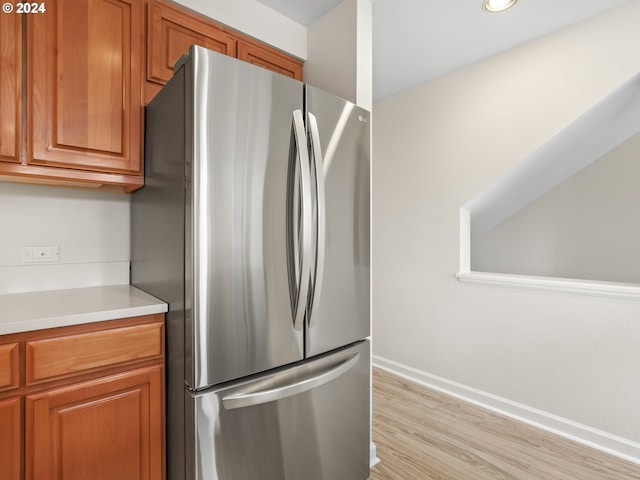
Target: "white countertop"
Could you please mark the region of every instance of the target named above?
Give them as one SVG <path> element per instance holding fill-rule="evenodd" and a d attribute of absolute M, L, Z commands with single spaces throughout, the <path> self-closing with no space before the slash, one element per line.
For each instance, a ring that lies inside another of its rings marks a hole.
<path fill-rule="evenodd" d="M 118 285 L 98 287 L 0 295 L 0 335 L 57 327 L 75 325 L 164 312 L 168 309 L 167 304 L 144 292 L 130 285 Z"/>

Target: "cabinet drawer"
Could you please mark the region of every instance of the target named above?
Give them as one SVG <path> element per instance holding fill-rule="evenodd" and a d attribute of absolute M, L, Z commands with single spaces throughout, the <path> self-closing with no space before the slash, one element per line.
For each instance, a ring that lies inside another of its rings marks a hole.
<path fill-rule="evenodd" d="M 8 390 L 19 386 L 19 377 L 18 356 L 19 348 L 17 343 L 10 343 L 8 344 L 0 345 L 0 391 Z"/>
<path fill-rule="evenodd" d="M 40 340 L 28 341 L 26 345 L 26 379 L 27 385 L 38 383 L 58 378 L 145 359 L 163 355 L 164 351 L 163 322 L 154 323 L 64 336 Z"/>

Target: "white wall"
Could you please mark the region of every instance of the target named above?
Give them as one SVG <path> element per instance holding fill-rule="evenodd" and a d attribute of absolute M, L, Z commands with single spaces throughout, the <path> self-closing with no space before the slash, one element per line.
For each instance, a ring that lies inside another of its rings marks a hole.
<path fill-rule="evenodd" d="M 307 59 L 307 28 L 301 25 L 259 2 L 255 0 L 173 0 L 174 2 L 226 25 L 232 28 L 262 41 L 301 59 Z"/>
<path fill-rule="evenodd" d="M 78 189 L 0 182 L 0 223 L 2 230 L 0 237 L 0 294 L 118 284 L 129 283 L 129 195 Z M 60 254 L 59 262 L 40 264 L 24 263 L 24 249 L 28 246 L 58 246 Z"/>
<path fill-rule="evenodd" d="M 640 70 L 640 0 L 635 1 L 578 25 L 374 104 L 373 231 L 373 348 L 376 361 L 426 381 L 430 379 L 466 393 L 476 392 L 485 403 L 493 399 L 506 411 L 520 403 L 536 419 L 557 420 L 568 432 L 575 421 L 580 436 L 594 434 L 598 443 L 623 450 L 640 460 L 640 378 L 637 373 L 640 362 L 640 305 L 636 302 L 458 283 L 454 276 L 459 267 L 459 208 L 599 100 Z"/>

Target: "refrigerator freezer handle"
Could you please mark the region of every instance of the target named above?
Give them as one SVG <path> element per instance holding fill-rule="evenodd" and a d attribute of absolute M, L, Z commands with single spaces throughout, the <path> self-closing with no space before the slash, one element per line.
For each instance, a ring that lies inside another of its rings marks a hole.
<path fill-rule="evenodd" d="M 316 247 L 315 270 L 313 281 L 313 288 L 309 304 L 310 308 L 309 323 L 309 328 L 317 323 L 317 316 L 313 310 L 314 300 L 320 298 L 323 279 L 325 255 L 325 233 L 326 229 L 325 190 L 323 158 L 322 153 L 318 126 L 316 117 L 312 113 L 308 113 L 308 122 L 311 139 L 311 149 L 314 167 L 316 191 L 317 233 Z"/>
<path fill-rule="evenodd" d="M 294 325 L 295 330 L 302 330 L 309 295 L 312 249 L 312 230 L 311 226 L 312 220 L 310 168 L 303 116 L 301 110 L 294 110 L 292 128 L 295 140 L 300 172 L 301 194 L 301 212 L 300 217 L 302 234 L 301 263 L 299 285 L 293 307 Z M 297 221 L 295 218 L 289 221 Z"/>
<path fill-rule="evenodd" d="M 255 406 L 274 401 L 280 400 L 300 394 L 318 387 L 338 378 L 350 370 L 359 361 L 360 353 L 356 353 L 337 365 L 331 365 L 318 371 L 307 366 L 301 368 L 310 368 L 308 372 L 300 378 L 296 378 L 295 382 L 282 386 L 272 387 L 282 383 L 282 377 L 286 377 L 290 372 L 286 371 L 273 374 L 269 377 L 259 379 L 238 391 L 222 398 L 222 404 L 226 410 Z"/>

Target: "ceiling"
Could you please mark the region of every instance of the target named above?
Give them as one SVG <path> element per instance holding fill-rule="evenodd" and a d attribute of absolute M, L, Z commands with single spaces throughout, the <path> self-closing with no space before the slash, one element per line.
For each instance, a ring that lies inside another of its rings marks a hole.
<path fill-rule="evenodd" d="M 630 0 L 520 0 L 509 10 L 498 13 L 488 13 L 482 9 L 482 0 L 373 0 L 373 86 L 374 100 L 378 100 L 509 49 L 625 3 Z M 343 0 L 258 0 L 303 25 L 309 25 Z"/>

